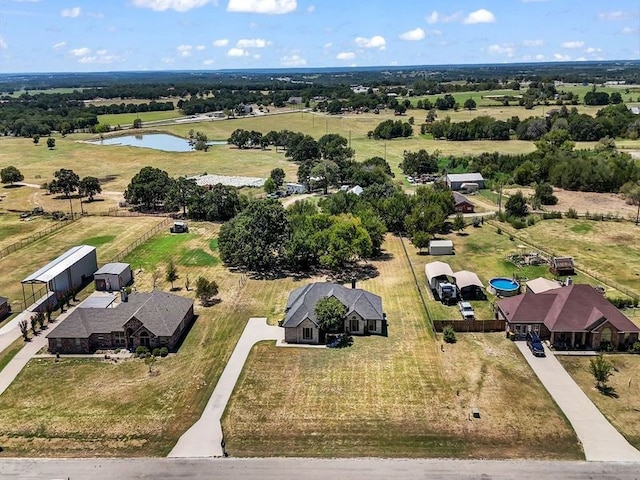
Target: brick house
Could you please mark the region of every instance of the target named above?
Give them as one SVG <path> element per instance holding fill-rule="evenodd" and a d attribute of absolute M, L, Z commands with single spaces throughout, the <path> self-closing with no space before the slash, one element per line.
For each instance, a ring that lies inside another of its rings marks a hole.
<path fill-rule="evenodd" d="M 474 213 L 475 206 L 463 195 L 455 191 L 451 193 L 453 193 L 454 201 L 454 208 L 455 212 L 464 213 Z"/>
<path fill-rule="evenodd" d="M 155 291 L 148 293 L 133 293 L 124 301 L 114 308 L 77 308 L 55 327 L 47 336 L 50 353 L 84 354 L 103 349 L 125 348 L 133 351 L 139 346 L 145 346 L 151 349 L 165 347 L 170 351 L 174 351 L 193 321 L 194 315 L 193 301 L 184 297 L 160 291 Z"/>

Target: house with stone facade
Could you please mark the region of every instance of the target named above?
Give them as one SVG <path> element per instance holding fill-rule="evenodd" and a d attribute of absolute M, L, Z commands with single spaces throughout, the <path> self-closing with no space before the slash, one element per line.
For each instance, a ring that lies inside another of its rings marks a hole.
<path fill-rule="evenodd" d="M 144 346 L 150 349 L 166 347 L 170 351 L 174 352 L 194 320 L 194 304 L 192 300 L 181 296 L 156 290 L 149 293 L 133 293 L 124 297 L 122 302 L 113 308 L 86 308 L 78 307 L 47 334 L 50 353 L 77 354 L 93 353 L 97 350 L 121 348 L 133 351 L 139 346 Z"/>
<path fill-rule="evenodd" d="M 281 324 L 285 331 L 285 342 L 291 343 L 320 344 L 324 342 L 324 334 L 319 327 L 315 313 L 315 308 L 318 300 L 332 296 L 345 306 L 347 312 L 344 319 L 344 332 L 356 335 L 364 335 L 371 334 L 386 335 L 387 329 L 386 315 L 383 311 L 381 297 L 361 289 L 355 288 L 355 281 L 350 289 L 340 284 L 325 282 L 317 282 L 299 288 L 291 292 L 287 303 L 285 317 Z"/>

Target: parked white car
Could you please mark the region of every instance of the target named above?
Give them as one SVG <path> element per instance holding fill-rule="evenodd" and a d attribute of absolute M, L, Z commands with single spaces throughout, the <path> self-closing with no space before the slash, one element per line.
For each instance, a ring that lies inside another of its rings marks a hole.
<path fill-rule="evenodd" d="M 458 303 L 458 306 L 464 320 L 474 320 L 475 318 L 475 313 L 471 303 L 462 301 Z"/>

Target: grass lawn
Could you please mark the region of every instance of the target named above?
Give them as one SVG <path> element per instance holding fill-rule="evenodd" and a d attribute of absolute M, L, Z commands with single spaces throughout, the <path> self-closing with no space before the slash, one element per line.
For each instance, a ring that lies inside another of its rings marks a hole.
<path fill-rule="evenodd" d="M 501 334 L 459 336 L 459 342 L 441 351 L 430 330 L 399 239 L 388 235 L 385 248 L 392 258 L 374 263 L 381 274 L 358 285 L 382 296 L 389 323 L 389 337 L 355 337 L 352 348 L 337 350 L 294 348 L 277 348 L 269 342 L 259 344 L 252 352 L 226 411 L 223 423 L 227 450 L 233 456 L 363 456 L 487 458 L 583 458 L 576 438 L 557 408 L 515 349 Z M 480 409 L 483 419 L 470 421 L 468 416 L 475 405 Z M 285 293 L 281 291 L 280 312 L 282 316 Z M 522 423 L 522 412 L 527 412 L 529 421 Z"/>
<path fill-rule="evenodd" d="M 558 358 L 567 371 L 616 429 L 625 436 L 632 445 L 640 449 L 640 423 L 638 415 L 640 411 L 640 355 L 617 354 L 605 356 L 614 365 L 615 371 L 609 381 L 609 385 L 614 388 L 617 397 L 603 395 L 595 387 L 595 383 L 592 375 L 589 371 L 589 357 L 558 356 Z"/>
<path fill-rule="evenodd" d="M 0 278 L 0 289 L 2 295 L 11 299 L 13 309 L 17 311 L 22 300 L 21 280 L 73 246 L 81 244 L 86 241 L 97 246 L 98 263 L 105 263 L 161 220 L 154 217 L 117 218 L 111 217 L 96 217 L 92 216 L 83 218 L 9 255 L 1 260 L 3 274 Z"/>
<path fill-rule="evenodd" d="M 143 122 L 151 122 L 160 120 L 164 120 L 182 117 L 182 113 L 176 109 L 177 110 L 159 111 L 132 113 L 111 114 L 99 115 L 98 118 L 99 123 L 111 125 L 113 127 L 119 125 L 123 126 L 128 125 L 132 125 L 135 119 L 138 118 Z"/>
<path fill-rule="evenodd" d="M 25 345 L 24 341 L 22 337 L 20 337 L 4 350 L 5 351 L 0 352 L 0 371 L 2 371 L 6 365 L 10 362 L 21 349 Z"/>

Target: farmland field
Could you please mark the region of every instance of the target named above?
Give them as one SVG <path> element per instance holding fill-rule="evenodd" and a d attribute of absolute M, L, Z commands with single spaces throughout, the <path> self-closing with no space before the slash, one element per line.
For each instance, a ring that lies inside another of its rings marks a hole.
<path fill-rule="evenodd" d="M 374 262 L 380 273 L 378 277 L 360 282 L 359 286 L 382 296 L 389 323 L 389 337 L 355 337 L 353 346 L 347 349 L 329 350 L 275 347 L 269 342 L 259 344 L 252 352 L 226 411 L 223 423 L 227 450 L 233 456 L 386 456 L 480 458 L 502 458 L 507 450 L 509 458 L 583 458 L 575 436 L 553 402 L 511 344 L 501 334 L 460 335 L 458 344 L 447 346 L 441 351 L 430 330 L 399 239 L 388 235 L 385 246 L 390 259 Z M 522 411 L 526 411 L 540 428 L 531 429 L 518 420 Z M 472 406 L 478 406 L 483 419 L 469 421 Z"/>
<path fill-rule="evenodd" d="M 123 126 L 132 124 L 137 117 L 143 122 L 151 122 L 176 118 L 181 117 L 182 113 L 178 110 L 169 110 L 167 111 L 157 111 L 133 113 L 111 114 L 99 115 L 98 118 L 99 123 L 103 124 L 107 124 L 113 127 L 119 125 Z"/>

